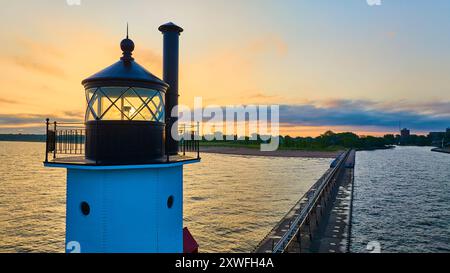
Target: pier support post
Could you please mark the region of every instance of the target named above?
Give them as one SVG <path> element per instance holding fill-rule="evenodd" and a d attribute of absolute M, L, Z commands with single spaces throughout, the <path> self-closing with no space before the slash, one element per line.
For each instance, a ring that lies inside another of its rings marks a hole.
<path fill-rule="evenodd" d="M 308 217 L 307 220 L 308 230 L 309 234 L 309 238 L 312 243 L 312 235 L 311 224 L 310 217 Z"/>

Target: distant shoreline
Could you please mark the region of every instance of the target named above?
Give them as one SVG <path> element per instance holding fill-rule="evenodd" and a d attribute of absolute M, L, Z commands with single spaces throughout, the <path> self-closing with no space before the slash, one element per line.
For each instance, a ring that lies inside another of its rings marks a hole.
<path fill-rule="evenodd" d="M 22 135 L 18 134 L 0 134 L 0 141 L 5 142 L 46 142 L 46 136 L 44 135 L 38 135 L 26 134 Z"/>
<path fill-rule="evenodd" d="M 256 156 L 279 157 L 292 157 L 315 158 L 335 158 L 344 151 L 319 151 L 297 150 L 280 150 L 265 152 L 263 152 L 258 149 L 249 148 L 241 147 L 232 147 L 210 146 L 200 146 L 200 153 L 212 153 L 233 155 Z"/>

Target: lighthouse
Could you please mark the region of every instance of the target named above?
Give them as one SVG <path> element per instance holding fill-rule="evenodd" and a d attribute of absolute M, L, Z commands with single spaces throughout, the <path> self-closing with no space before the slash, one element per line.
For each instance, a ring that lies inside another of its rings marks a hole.
<path fill-rule="evenodd" d="M 198 140 L 179 139 L 172 135 L 171 127 L 177 124 L 177 117 L 171 115 L 172 110 L 178 103 L 179 37 L 183 29 L 171 22 L 158 28 L 164 36 L 163 81 L 138 64 L 133 55 L 135 44 L 128 36 L 119 43 L 122 54 L 117 62 L 82 81 L 85 91 L 86 102 L 85 119 L 83 124 L 71 124 L 54 122 L 47 119 L 47 140 L 44 166 L 67 169 L 66 234 L 66 251 L 88 253 L 178 253 L 195 251 L 197 246 L 189 231 L 183 227 L 183 165 L 200 162 Z M 188 125 L 190 132 L 181 132 L 187 135 L 198 134 L 198 127 Z"/>

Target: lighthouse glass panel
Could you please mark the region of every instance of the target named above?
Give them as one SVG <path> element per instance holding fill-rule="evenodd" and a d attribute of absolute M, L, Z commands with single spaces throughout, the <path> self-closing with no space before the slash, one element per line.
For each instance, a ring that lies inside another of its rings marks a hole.
<path fill-rule="evenodd" d="M 102 120 L 122 120 L 145 121 L 159 122 L 163 123 L 165 118 L 164 113 L 164 101 L 162 93 L 156 90 L 144 88 L 130 87 L 101 87 L 97 88 L 91 88 L 86 90 L 87 107 L 85 121 Z"/>

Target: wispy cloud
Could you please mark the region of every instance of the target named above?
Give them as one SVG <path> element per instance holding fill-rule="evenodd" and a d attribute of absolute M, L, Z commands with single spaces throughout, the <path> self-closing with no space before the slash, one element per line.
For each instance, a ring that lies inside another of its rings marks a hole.
<path fill-rule="evenodd" d="M 3 104 L 15 104 L 19 103 L 18 101 L 14 100 L 7 99 L 1 98 L 0 99 L 0 105 Z"/>
<path fill-rule="evenodd" d="M 16 40 L 17 47 L 18 46 L 30 53 L 38 54 L 41 56 L 56 58 L 60 59 L 64 58 L 64 53 L 59 49 L 55 46 L 49 43 L 38 42 L 36 41 L 23 36 L 17 36 L 15 40 Z"/>
<path fill-rule="evenodd" d="M 41 123 L 44 123 L 46 118 L 50 118 L 52 120 L 56 120 L 60 122 L 79 122 L 83 120 L 79 117 L 67 117 L 64 115 L 53 115 L 31 114 L 0 114 L 0 125 L 4 127 L 13 125 L 16 126 Z"/>
<path fill-rule="evenodd" d="M 15 64 L 27 70 L 30 70 L 34 72 L 38 72 L 43 73 L 57 77 L 61 77 L 62 78 L 66 76 L 66 75 L 63 69 L 57 66 L 49 64 L 50 63 L 28 56 L 15 56 L 11 58 L 11 61 Z"/>
<path fill-rule="evenodd" d="M 23 36 L 15 36 L 15 53 L 6 55 L 5 59 L 17 66 L 32 72 L 44 73 L 45 74 L 57 77 L 64 77 L 67 75 L 59 64 L 62 64 L 65 57 L 64 53 L 54 45 L 48 42 L 43 42 L 27 38 Z"/>
<path fill-rule="evenodd" d="M 406 102 L 401 108 L 389 107 L 381 103 L 361 100 L 338 100 L 321 103 L 322 105 L 313 104 L 293 105 L 280 105 L 280 123 L 288 125 L 309 126 L 329 126 L 376 127 L 381 129 L 396 128 L 400 122 L 411 129 L 421 131 L 442 130 L 450 126 L 450 102 L 434 102 L 419 104 L 410 104 L 408 108 Z M 440 106 L 433 109 L 434 105 Z"/>

